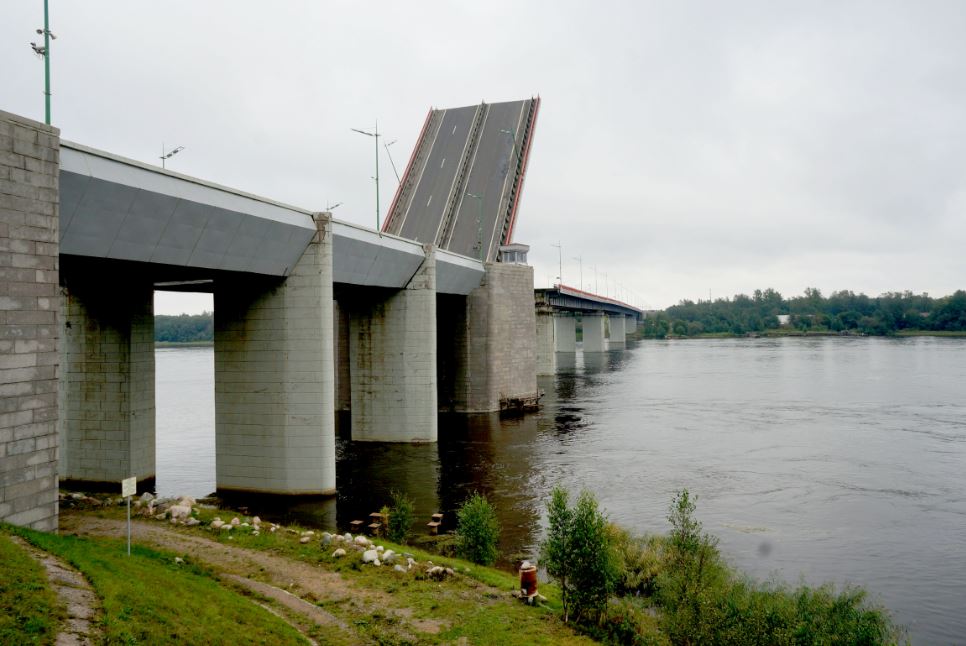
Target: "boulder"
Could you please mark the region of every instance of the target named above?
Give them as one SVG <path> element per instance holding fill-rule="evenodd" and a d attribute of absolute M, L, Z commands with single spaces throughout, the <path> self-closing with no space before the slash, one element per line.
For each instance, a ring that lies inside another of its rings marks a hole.
<path fill-rule="evenodd" d="M 178 504 L 180 505 L 174 505 L 169 508 L 167 513 L 170 513 L 172 519 L 177 519 L 186 518 L 190 516 L 192 511 L 191 506 L 187 506 Z"/>
<path fill-rule="evenodd" d="M 352 542 L 353 538 L 351 534 L 351 533 L 346 532 L 343 536 L 344 540 L 347 542 Z"/>
<path fill-rule="evenodd" d="M 363 553 L 362 559 L 363 563 L 370 563 L 378 561 L 378 552 L 375 550 L 368 550 Z"/>
<path fill-rule="evenodd" d="M 216 517 L 212 521 L 210 525 L 213 529 L 220 529 L 225 523 L 220 518 Z"/>
<path fill-rule="evenodd" d="M 312 537 L 308 536 L 303 536 L 299 538 L 299 542 L 302 544 L 306 544 L 310 542 Z"/>
<path fill-rule="evenodd" d="M 395 565 L 393 569 L 397 572 L 406 573 L 407 569 L 402 566 L 398 564 L 396 565 Z"/>
<path fill-rule="evenodd" d="M 357 545 L 364 547 L 368 547 L 370 545 L 370 541 L 364 536 L 360 535 L 355 537 L 354 542 Z M 351 539 L 346 539 L 349 540 Z"/>
<path fill-rule="evenodd" d="M 346 554 L 346 550 L 342 548 L 337 548 L 332 554 L 332 556 L 336 558 L 345 556 Z"/>
<path fill-rule="evenodd" d="M 331 534 L 327 532 L 323 532 L 321 536 L 321 541 L 323 545 L 328 545 L 332 543 L 333 538 Z"/>
<path fill-rule="evenodd" d="M 185 525 L 190 527 L 200 525 L 200 521 L 196 518 L 192 517 L 190 518 L 189 518 L 185 521 Z"/>
<path fill-rule="evenodd" d="M 258 525 L 261 523 L 261 519 L 257 516 L 254 516 L 252 520 L 252 524 L 254 525 Z"/>
<path fill-rule="evenodd" d="M 238 517 L 234 517 L 231 521 L 231 525 L 236 526 L 240 525 L 240 521 Z"/>
<path fill-rule="evenodd" d="M 395 560 L 396 554 L 393 550 L 386 550 L 382 552 L 381 559 L 387 563 L 391 563 Z"/>

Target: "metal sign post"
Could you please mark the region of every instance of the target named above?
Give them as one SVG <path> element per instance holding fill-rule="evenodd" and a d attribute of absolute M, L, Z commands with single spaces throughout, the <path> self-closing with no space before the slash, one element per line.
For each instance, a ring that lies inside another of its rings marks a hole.
<path fill-rule="evenodd" d="M 129 557 L 131 553 L 131 497 L 136 494 L 136 477 L 132 477 L 122 480 L 122 496 L 127 500 L 127 553 Z"/>

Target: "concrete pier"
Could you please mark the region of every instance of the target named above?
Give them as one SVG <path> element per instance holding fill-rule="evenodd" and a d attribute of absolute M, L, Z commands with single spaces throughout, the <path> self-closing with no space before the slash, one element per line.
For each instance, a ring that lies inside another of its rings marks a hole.
<path fill-rule="evenodd" d="M 563 352 L 572 353 L 576 352 L 576 319 L 573 314 L 565 312 L 556 312 L 553 319 L 554 323 L 554 332 L 557 352 Z"/>
<path fill-rule="evenodd" d="M 437 438 L 437 372 L 435 264 L 435 254 L 427 248 L 426 259 L 404 290 L 359 289 L 350 303 L 340 304 L 350 309 L 349 345 L 352 439 L 362 441 L 407 442 L 434 442 Z"/>
<path fill-rule="evenodd" d="M 636 330 L 637 318 L 632 316 L 627 316 L 625 323 L 625 333 L 629 336 L 635 334 Z"/>
<path fill-rule="evenodd" d="M 608 347 L 617 349 L 626 347 L 626 331 L 625 326 L 626 316 L 618 314 L 619 315 L 608 315 L 609 336 L 608 341 Z"/>
<path fill-rule="evenodd" d="M 550 308 L 538 308 L 535 313 L 536 321 L 536 342 L 537 354 L 536 375 L 551 375 L 556 373 L 556 347 L 554 311 Z"/>
<path fill-rule="evenodd" d="M 489 412 L 536 405 L 539 399 L 536 378 L 537 349 L 534 331 L 536 327 L 533 296 L 533 268 L 524 264 L 502 263 L 486 263 L 486 273 L 482 285 L 468 295 L 465 322 L 454 338 L 454 362 L 456 375 L 451 408 L 456 412 L 467 413 Z"/>
<path fill-rule="evenodd" d="M 0 520 L 45 531 L 57 528 L 58 426 L 58 350 L 59 130 L 0 110 Z"/>
<path fill-rule="evenodd" d="M 215 358 L 216 482 L 219 490 L 285 494 L 330 494 L 335 492 L 335 448 L 333 355 L 334 351 L 332 281 L 331 219 L 327 214 L 315 214 L 317 234 L 285 281 L 247 277 L 227 279 L 215 287 Z"/>
<path fill-rule="evenodd" d="M 585 353 L 590 352 L 602 352 L 606 350 L 606 343 L 604 322 L 606 318 L 605 314 L 598 312 L 586 312 L 582 315 L 583 333 L 583 350 Z"/>
<path fill-rule="evenodd" d="M 71 486 L 94 488 L 117 488 L 121 480 L 135 475 L 141 488 L 152 488 L 155 475 L 155 385 L 153 284 L 135 276 L 109 276 L 92 270 L 84 276 L 79 270 L 65 288 L 61 307 L 64 320 L 61 363 L 63 388 L 61 478 Z M 108 281 L 111 285 L 111 290 L 103 289 Z"/>

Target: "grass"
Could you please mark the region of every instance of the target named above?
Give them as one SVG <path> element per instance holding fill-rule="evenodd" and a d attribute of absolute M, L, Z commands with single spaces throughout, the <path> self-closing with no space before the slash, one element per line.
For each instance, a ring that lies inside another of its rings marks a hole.
<path fill-rule="evenodd" d="M 43 567 L 35 561 L 20 547 L 15 544 L 6 536 L 0 533 L 0 644 L 53 644 L 64 614 L 53 591 L 49 588 Z"/>
<path fill-rule="evenodd" d="M 170 529 L 179 533 L 200 534 L 226 545 L 263 551 L 311 564 L 339 574 L 354 588 L 384 593 L 385 609 L 374 612 L 357 603 L 352 596 L 330 599 L 307 598 L 351 626 L 368 640 L 386 644 L 401 643 L 439 644 L 455 642 L 464 637 L 473 644 L 494 644 L 519 643 L 523 634 L 527 644 L 591 644 L 592 640 L 578 634 L 559 620 L 561 606 L 559 592 L 554 586 L 541 584 L 540 591 L 548 600 L 537 606 L 527 606 L 509 597 L 519 586 L 518 576 L 493 568 L 481 566 L 460 559 L 441 556 L 409 545 L 402 545 L 380 538 L 376 543 L 401 554 L 409 554 L 420 563 L 417 570 L 405 574 L 395 572 L 388 566 L 376 567 L 362 564 L 360 554 L 351 550 L 346 557 L 335 558 L 331 556 L 337 545 L 321 546 L 318 537 L 307 545 L 299 542 L 300 527 L 289 525 L 296 533 L 280 529 L 275 533 L 268 531 L 266 523 L 257 537 L 250 528 L 237 527 L 230 532 L 212 530 L 207 526 L 216 515 L 227 521 L 236 515 L 245 520 L 245 516 L 228 511 L 199 508 L 197 517 L 203 523 L 195 528 L 179 527 Z M 409 621 L 438 623 L 441 632 L 409 634 L 395 610 L 404 611 Z M 460 576 L 434 581 L 424 574 L 426 561 L 456 570 Z M 113 508 L 102 508 L 89 513 L 102 517 L 121 518 L 124 512 Z"/>
<path fill-rule="evenodd" d="M 172 554 L 133 545 L 131 557 L 127 556 L 124 541 L 61 536 L 8 526 L 3 530 L 21 536 L 39 548 L 63 559 L 82 572 L 89 581 L 103 604 L 102 628 L 106 644 L 206 643 L 305 644 L 303 637 L 283 621 L 246 598 L 223 587 L 205 570 L 190 564 L 177 565 Z"/>

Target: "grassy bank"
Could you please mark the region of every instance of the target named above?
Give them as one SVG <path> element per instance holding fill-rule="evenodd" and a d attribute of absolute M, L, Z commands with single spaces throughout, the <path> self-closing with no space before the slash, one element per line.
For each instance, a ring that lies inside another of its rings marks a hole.
<path fill-rule="evenodd" d="M 0 615 L 0 644 L 54 644 L 59 623 L 63 618 L 63 609 L 59 607 L 56 597 L 48 586 L 43 568 L 28 555 L 21 547 L 16 545 L 0 530 Z"/>
<path fill-rule="evenodd" d="M 223 587 L 205 570 L 194 565 L 175 563 L 175 555 L 135 545 L 129 558 L 122 540 L 92 539 L 43 533 L 5 525 L 0 531 L 19 535 L 37 547 L 64 560 L 80 571 L 90 582 L 103 605 L 104 614 L 101 628 L 106 643 L 136 644 L 179 643 L 232 643 L 303 644 L 304 640 L 296 631 L 280 619 L 243 596 Z M 18 571 L 5 556 L 2 560 L 5 580 Z M 50 601 L 42 597 L 34 601 L 38 610 L 53 617 L 58 615 L 42 610 Z M 18 588 L 33 590 L 38 584 L 34 577 L 29 584 L 18 584 Z M 0 639 L 0 643 L 32 643 L 28 641 Z M 7 544 L 10 540 L 0 535 L 0 543 Z"/>

